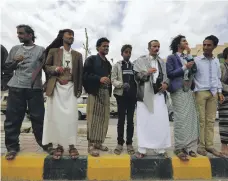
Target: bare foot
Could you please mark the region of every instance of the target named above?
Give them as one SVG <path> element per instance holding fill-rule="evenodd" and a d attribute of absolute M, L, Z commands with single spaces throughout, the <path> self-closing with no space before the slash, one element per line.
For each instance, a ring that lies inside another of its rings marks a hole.
<path fill-rule="evenodd" d="M 220 152 L 218 151 L 214 148 L 206 148 L 206 151 L 214 155 L 215 156 L 219 157 L 223 157 L 224 155 Z"/>
<path fill-rule="evenodd" d="M 228 145 L 226 144 L 222 144 L 221 151 L 223 155 L 228 156 Z"/>
<path fill-rule="evenodd" d="M 227 145 L 226 144 L 222 144 L 221 148 L 221 152 L 224 154 L 225 154 L 227 149 Z"/>
<path fill-rule="evenodd" d="M 144 154 L 137 152 L 136 154 L 135 152 L 135 157 L 139 159 L 142 158 L 143 158 L 147 155 L 145 154 Z"/>

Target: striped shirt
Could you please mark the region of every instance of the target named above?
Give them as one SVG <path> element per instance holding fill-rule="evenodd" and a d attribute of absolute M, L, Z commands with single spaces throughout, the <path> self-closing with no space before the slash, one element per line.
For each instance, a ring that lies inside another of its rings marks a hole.
<path fill-rule="evenodd" d="M 220 80 L 221 78 L 221 73 L 219 60 L 217 58 L 213 57 L 210 59 L 206 58 L 204 55 L 200 55 L 202 56 L 199 56 L 194 59 L 197 67 L 197 71 L 194 78 L 195 84 L 195 92 L 200 91 L 202 91 L 209 90 L 214 96 L 217 92 L 221 93 L 222 91 L 222 85 Z"/>

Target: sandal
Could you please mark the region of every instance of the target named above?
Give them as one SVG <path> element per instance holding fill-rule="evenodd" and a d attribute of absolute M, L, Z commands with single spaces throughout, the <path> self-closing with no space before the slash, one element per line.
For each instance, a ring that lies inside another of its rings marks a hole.
<path fill-rule="evenodd" d="M 136 154 L 135 152 L 135 157 L 139 159 L 142 158 L 143 158 L 147 155 L 139 152 L 137 152 Z"/>
<path fill-rule="evenodd" d="M 197 155 L 194 151 L 190 150 L 192 151 L 189 151 L 189 156 L 194 157 L 195 157 L 196 159 Z"/>
<path fill-rule="evenodd" d="M 14 160 L 17 154 L 17 151 L 11 151 L 7 152 L 6 157 L 5 155 L 6 160 Z"/>
<path fill-rule="evenodd" d="M 97 149 L 103 151 L 108 151 L 109 150 L 108 147 L 104 146 L 101 144 L 96 144 L 94 145 L 95 149 Z"/>
<path fill-rule="evenodd" d="M 158 155 L 165 158 L 169 158 L 168 154 L 166 153 L 168 152 L 163 152 L 165 153 L 159 153 Z"/>
<path fill-rule="evenodd" d="M 115 149 L 114 152 L 115 154 L 120 155 L 123 150 L 123 146 L 118 144 Z"/>
<path fill-rule="evenodd" d="M 186 151 L 181 150 L 178 150 L 174 151 L 174 152 L 180 160 L 185 161 L 189 161 L 188 155 L 184 152 Z"/>
<path fill-rule="evenodd" d="M 99 150 L 98 150 L 92 145 L 88 147 L 88 153 L 92 156 L 97 157 L 101 154 L 99 154 Z"/>
<path fill-rule="evenodd" d="M 131 155 L 135 154 L 135 151 L 132 145 L 127 145 L 127 151 L 129 155 Z"/>
<path fill-rule="evenodd" d="M 53 159 L 58 160 L 62 157 L 64 150 L 62 146 L 60 146 L 55 149 L 53 149 Z"/>
<path fill-rule="evenodd" d="M 197 151 L 198 154 L 204 156 L 208 155 L 207 154 L 207 151 L 203 148 L 198 148 Z"/>
<path fill-rule="evenodd" d="M 72 159 L 77 159 L 79 155 L 79 153 L 77 149 L 73 147 L 69 149 L 69 154 Z"/>

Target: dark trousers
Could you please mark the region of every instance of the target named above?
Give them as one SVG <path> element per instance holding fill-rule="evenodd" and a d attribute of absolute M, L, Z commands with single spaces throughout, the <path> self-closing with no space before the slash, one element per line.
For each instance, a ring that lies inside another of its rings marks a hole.
<path fill-rule="evenodd" d="M 44 118 L 44 104 L 43 91 L 40 89 L 30 89 L 18 88 L 10 87 L 9 90 L 9 94 L 7 102 L 6 119 L 4 123 L 5 135 L 5 144 L 8 151 L 13 150 L 18 151 L 20 150 L 19 139 L 20 131 L 22 123 L 23 120 L 26 112 L 27 107 L 28 105 L 28 110 L 30 115 L 33 132 L 36 140 L 38 144 L 42 147 L 43 124 Z"/>
<path fill-rule="evenodd" d="M 118 119 L 117 130 L 118 136 L 117 138 L 118 144 L 122 145 L 125 143 L 124 138 L 124 132 L 125 118 L 127 113 L 127 127 L 126 134 L 127 132 L 126 139 L 126 143 L 127 145 L 131 145 L 133 141 L 132 138 L 133 138 L 134 130 L 134 124 L 133 120 L 136 103 L 136 97 L 120 96 L 115 95 L 117 101 L 118 113 Z"/>

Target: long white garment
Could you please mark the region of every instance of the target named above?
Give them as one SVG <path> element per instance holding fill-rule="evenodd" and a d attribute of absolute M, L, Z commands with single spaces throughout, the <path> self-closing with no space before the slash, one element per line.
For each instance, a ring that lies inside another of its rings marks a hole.
<path fill-rule="evenodd" d="M 150 113 L 147 108 L 143 102 L 137 102 L 137 110 L 136 114 L 137 122 L 137 132 L 138 146 L 139 148 L 158 149 L 164 149 L 170 147 L 171 147 L 171 139 L 169 121 L 167 106 L 166 107 L 164 95 L 155 94 L 154 98 L 154 113 Z"/>
<path fill-rule="evenodd" d="M 47 103 L 45 113 L 43 133 L 43 137 L 42 144 L 46 144 L 51 143 L 55 146 L 58 144 L 62 145 L 64 148 L 68 148 L 70 144 L 71 145 L 76 145 L 77 138 L 78 120 L 78 116 L 77 99 L 74 95 L 74 86 L 72 82 L 70 82 L 66 85 L 62 85 L 57 82 L 56 81 L 56 86 L 53 93 L 53 96 L 47 98 Z"/>
<path fill-rule="evenodd" d="M 157 79 L 159 75 L 158 59 L 157 61 L 157 59 L 151 56 L 150 55 L 151 62 L 151 66 L 152 68 L 156 68 L 158 70 L 154 73 L 153 74 L 153 83 L 156 83 Z"/>

